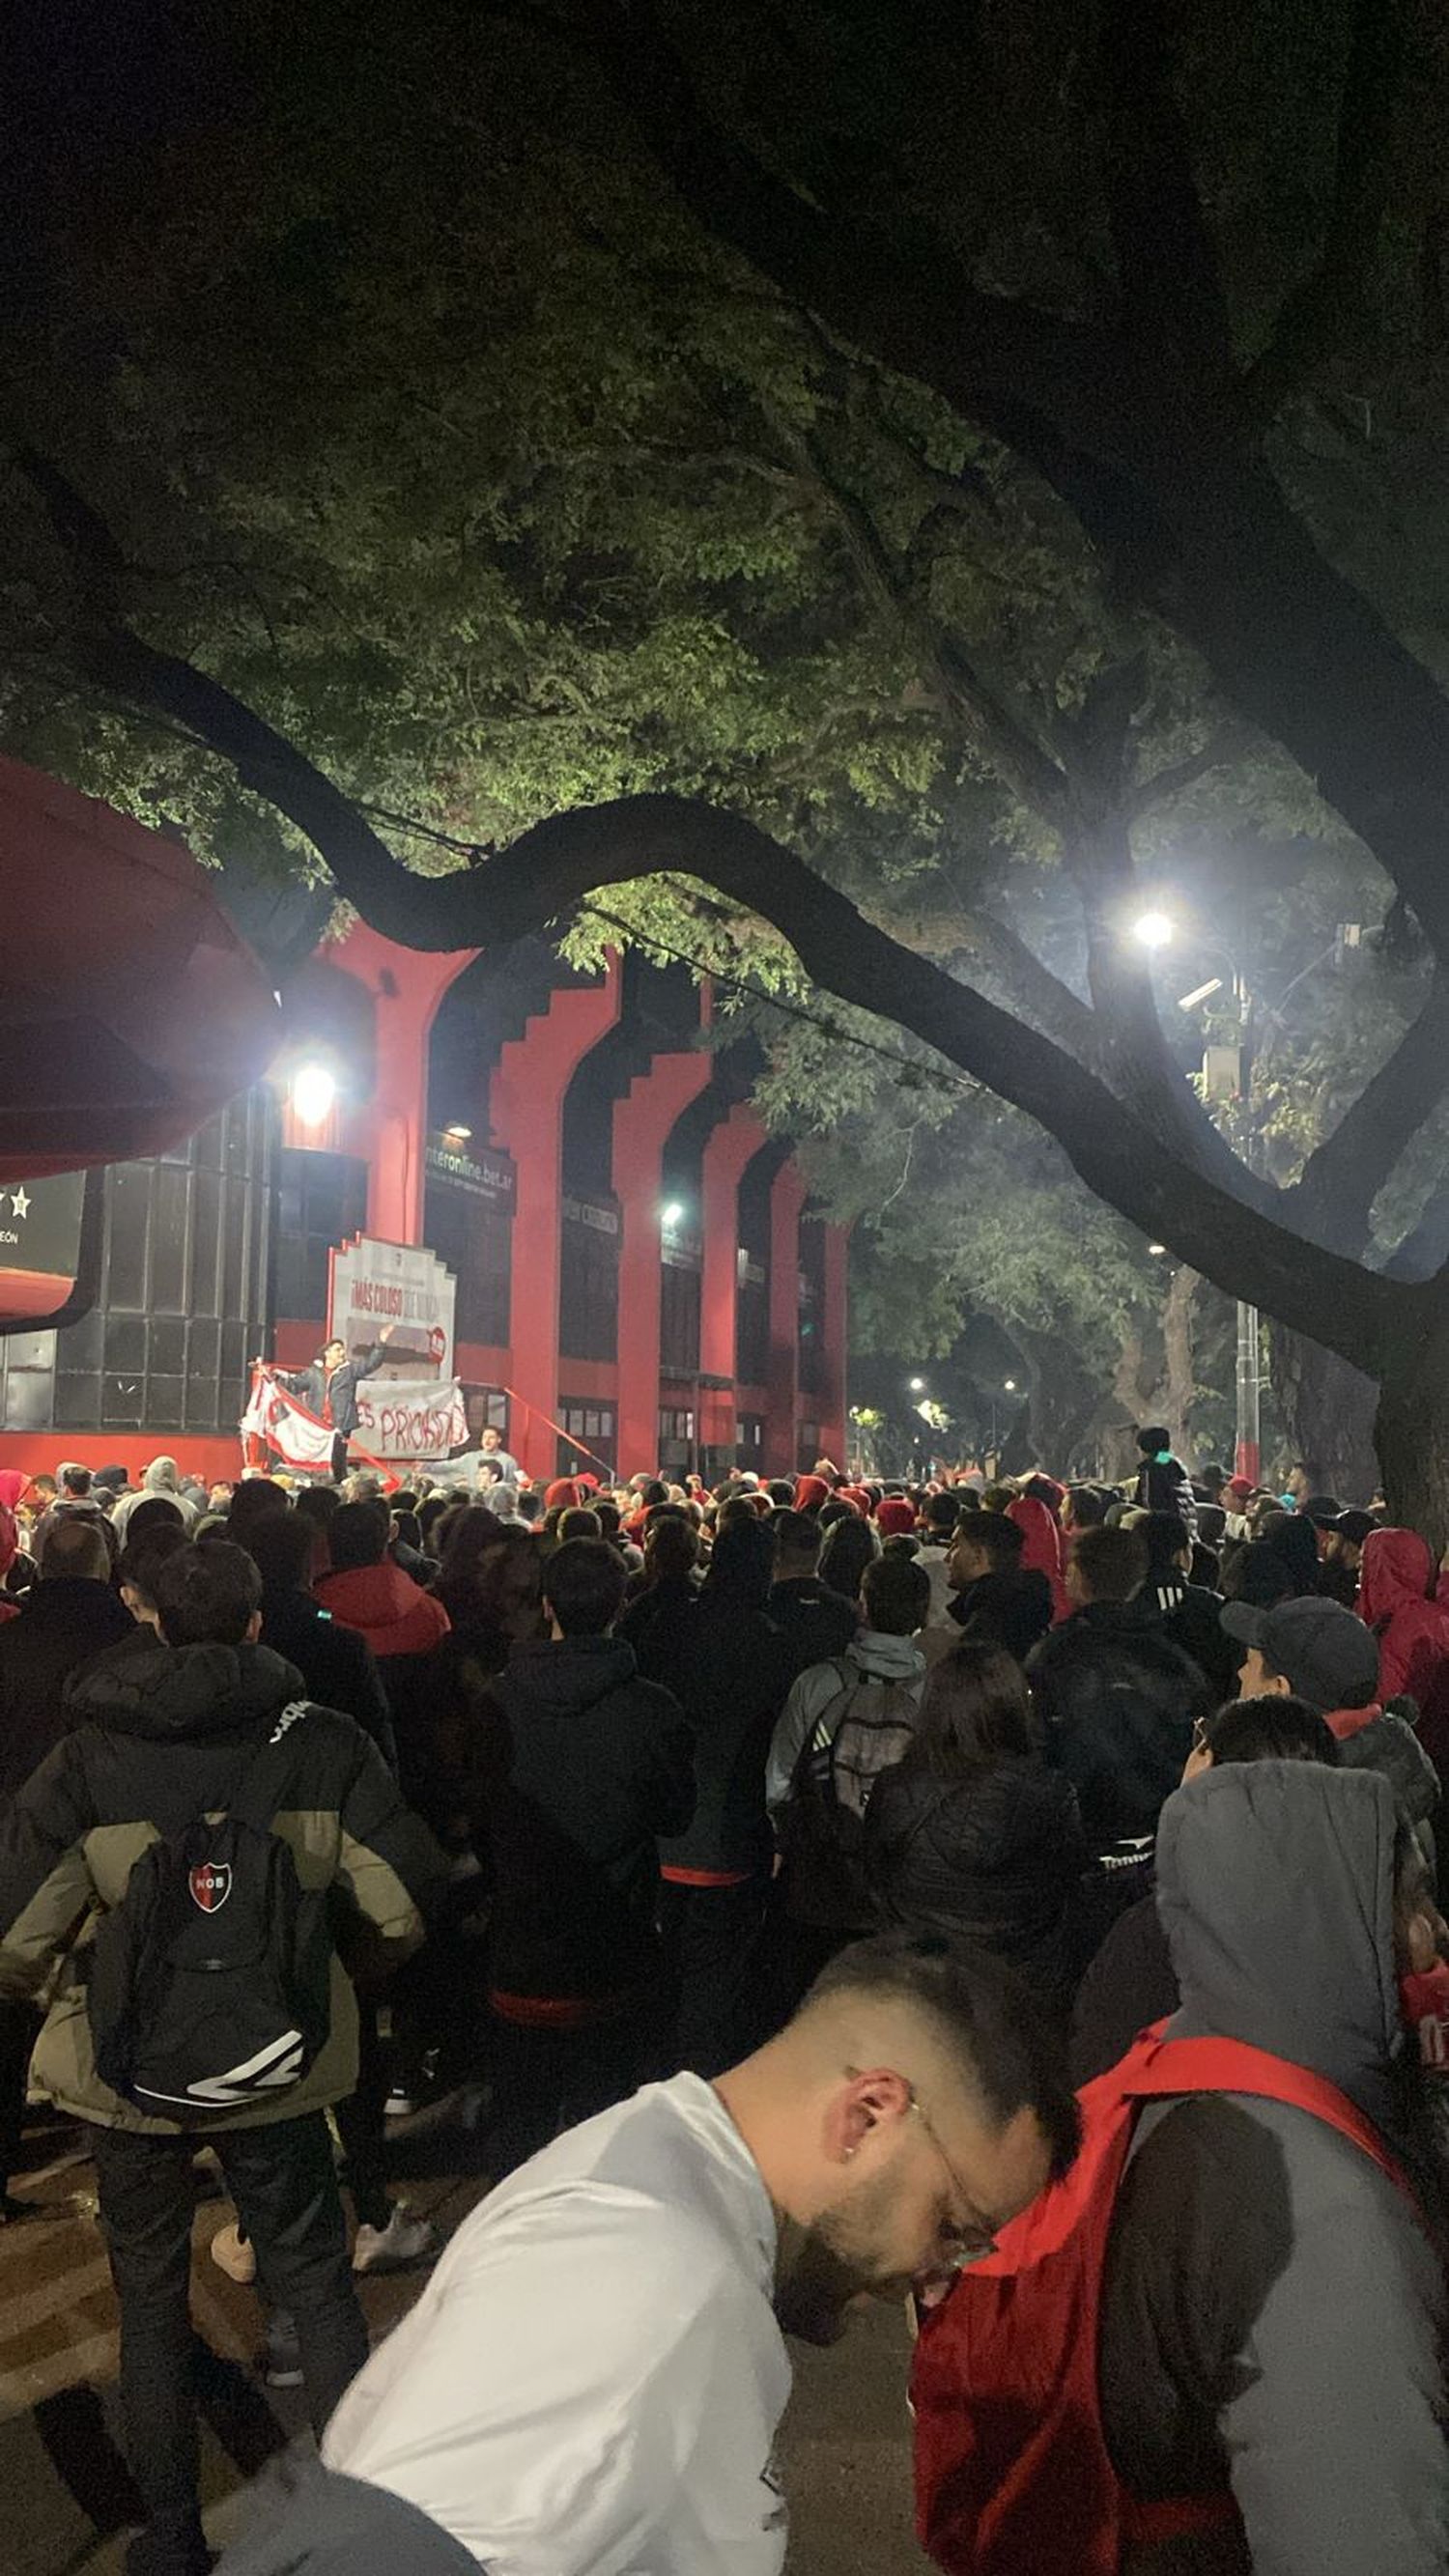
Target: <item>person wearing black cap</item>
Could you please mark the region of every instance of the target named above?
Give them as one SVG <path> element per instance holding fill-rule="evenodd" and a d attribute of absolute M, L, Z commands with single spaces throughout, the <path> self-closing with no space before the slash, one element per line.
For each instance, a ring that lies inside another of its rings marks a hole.
<path fill-rule="evenodd" d="M 1239 1687 L 1244 1698 L 1284 1693 L 1303 1700 L 1321 1716 L 1338 1743 L 1343 1764 L 1380 1771 L 1394 1789 L 1402 1819 L 1422 1835 L 1438 1805 L 1440 1789 L 1437 1771 L 1410 1724 L 1393 1707 L 1383 1708 L 1378 1702 L 1379 1660 L 1377 1640 L 1355 1615 L 1335 1601 L 1298 1597 L 1264 1608 L 1243 1601 L 1227 1602 L 1220 1615 L 1224 1631 L 1244 1650 Z"/>
<path fill-rule="evenodd" d="M 1336 1600 L 1352 1610 L 1357 1605 L 1364 1541 L 1379 1524 L 1368 1510 L 1349 1508 L 1325 1525 L 1320 1523 L 1322 1554 L 1320 1589 L 1324 1596 Z"/>

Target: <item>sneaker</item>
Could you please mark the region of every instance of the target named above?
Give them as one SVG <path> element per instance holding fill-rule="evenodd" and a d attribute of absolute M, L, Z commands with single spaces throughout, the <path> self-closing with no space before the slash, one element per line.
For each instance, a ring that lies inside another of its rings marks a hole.
<path fill-rule="evenodd" d="M 435 2093 L 439 2050 L 435 2047 L 425 2050 L 420 2064 L 409 2079 L 400 2079 L 394 2082 L 386 2099 L 384 2114 L 387 2119 L 407 2117 L 422 2107 Z"/>
<path fill-rule="evenodd" d="M 266 2342 L 261 2364 L 266 2385 L 279 2389 L 299 2387 L 304 2383 L 299 2339 L 292 2316 L 281 2310 L 273 2311 L 267 2327 Z"/>
<path fill-rule="evenodd" d="M 224 2225 L 212 2238 L 210 2248 L 212 2259 L 233 2281 L 242 2284 L 254 2283 L 257 2271 L 255 2252 L 251 2242 L 242 2236 L 238 2223 L 234 2221 Z"/>
<path fill-rule="evenodd" d="M 403 2202 L 394 2203 L 386 2226 L 380 2229 L 364 2223 L 358 2227 L 353 2252 L 354 2273 L 392 2270 L 434 2258 L 440 2249 L 440 2233 L 430 2222 L 409 2215 Z"/>

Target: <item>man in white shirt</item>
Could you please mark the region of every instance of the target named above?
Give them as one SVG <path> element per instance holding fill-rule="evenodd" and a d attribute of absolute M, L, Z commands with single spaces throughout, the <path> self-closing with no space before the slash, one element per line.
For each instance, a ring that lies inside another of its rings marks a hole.
<path fill-rule="evenodd" d="M 372 2488 L 390 2576 L 472 2562 L 495 2576 L 779 2576 L 787 2518 L 772 2453 L 791 2378 L 781 2327 L 823 2342 L 838 2337 L 852 2299 L 941 2285 L 1067 2164 L 1076 2144 L 1075 2105 L 1056 2049 L 1008 1971 L 943 1939 L 892 1933 L 843 1951 L 778 2038 L 712 2085 L 690 2074 L 651 2088 L 558 2139 L 500 2186 L 459 2230 L 418 2305 L 370 2361 L 339 2406 L 323 2443 L 332 2497 L 291 2508 L 226 2561 L 227 2576 L 271 2576 L 332 2566 L 328 2511 L 355 2524 L 361 2491 Z"/>

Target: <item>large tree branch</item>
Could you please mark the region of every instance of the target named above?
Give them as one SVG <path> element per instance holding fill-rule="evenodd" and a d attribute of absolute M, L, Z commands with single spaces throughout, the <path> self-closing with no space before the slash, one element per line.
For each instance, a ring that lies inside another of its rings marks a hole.
<path fill-rule="evenodd" d="M 1135 337 L 1149 347 L 1171 349 L 1188 375 L 1226 382 L 1232 367 L 1231 329 L 1217 262 L 1196 188 L 1187 133 L 1177 98 L 1163 0 L 1102 0 L 1099 51 L 1106 108 L 1106 164 L 1108 209 L 1124 311 Z"/>
<path fill-rule="evenodd" d="M 1284 1208 L 1307 1233 L 1349 1255 L 1359 1255 L 1369 1240 L 1372 1203 L 1407 1147 L 1449 1088 L 1449 971 L 1438 971 L 1419 1014 L 1330 1134 L 1310 1156 L 1296 1185 L 1284 1195 Z"/>
<path fill-rule="evenodd" d="M 1261 421 L 1271 420 L 1290 396 L 1300 390 L 1361 320 L 1388 202 L 1393 121 L 1401 85 L 1405 35 L 1401 0 L 1354 0 L 1339 115 L 1333 195 L 1317 262 L 1285 300 L 1268 343 L 1245 374 L 1244 389 L 1250 408 Z"/>
<path fill-rule="evenodd" d="M 1430 1308 L 1430 1290 L 1391 1283 L 1324 1250 L 1307 1257 L 1301 1238 L 1197 1172 L 1061 1048 L 893 939 L 782 845 L 738 815 L 688 799 L 645 795 L 563 813 L 527 831 L 507 848 L 449 877 L 419 879 L 398 863 L 338 789 L 284 738 L 208 676 L 126 632 L 98 636 L 87 658 L 108 686 L 187 725 L 311 840 L 342 892 L 382 934 L 419 949 L 502 948 L 565 917 L 599 887 L 661 875 L 691 875 L 773 923 L 820 986 L 872 1014 L 892 1019 L 1053 1133 L 1087 1187 L 1233 1295 L 1239 1293 L 1369 1366 L 1412 1299 Z"/>

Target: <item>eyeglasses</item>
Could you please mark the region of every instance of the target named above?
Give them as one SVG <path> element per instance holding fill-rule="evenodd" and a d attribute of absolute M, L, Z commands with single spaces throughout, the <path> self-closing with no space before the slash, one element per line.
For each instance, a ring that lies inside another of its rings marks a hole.
<path fill-rule="evenodd" d="M 913 2086 L 910 2093 L 910 2109 L 919 2120 L 950 2182 L 957 2204 L 970 2214 L 964 2218 L 956 2217 L 941 2231 L 943 2242 L 948 2246 L 953 2269 L 959 2270 L 996 2253 L 998 2249 L 993 2230 L 974 2210 L 970 2194 Z"/>

